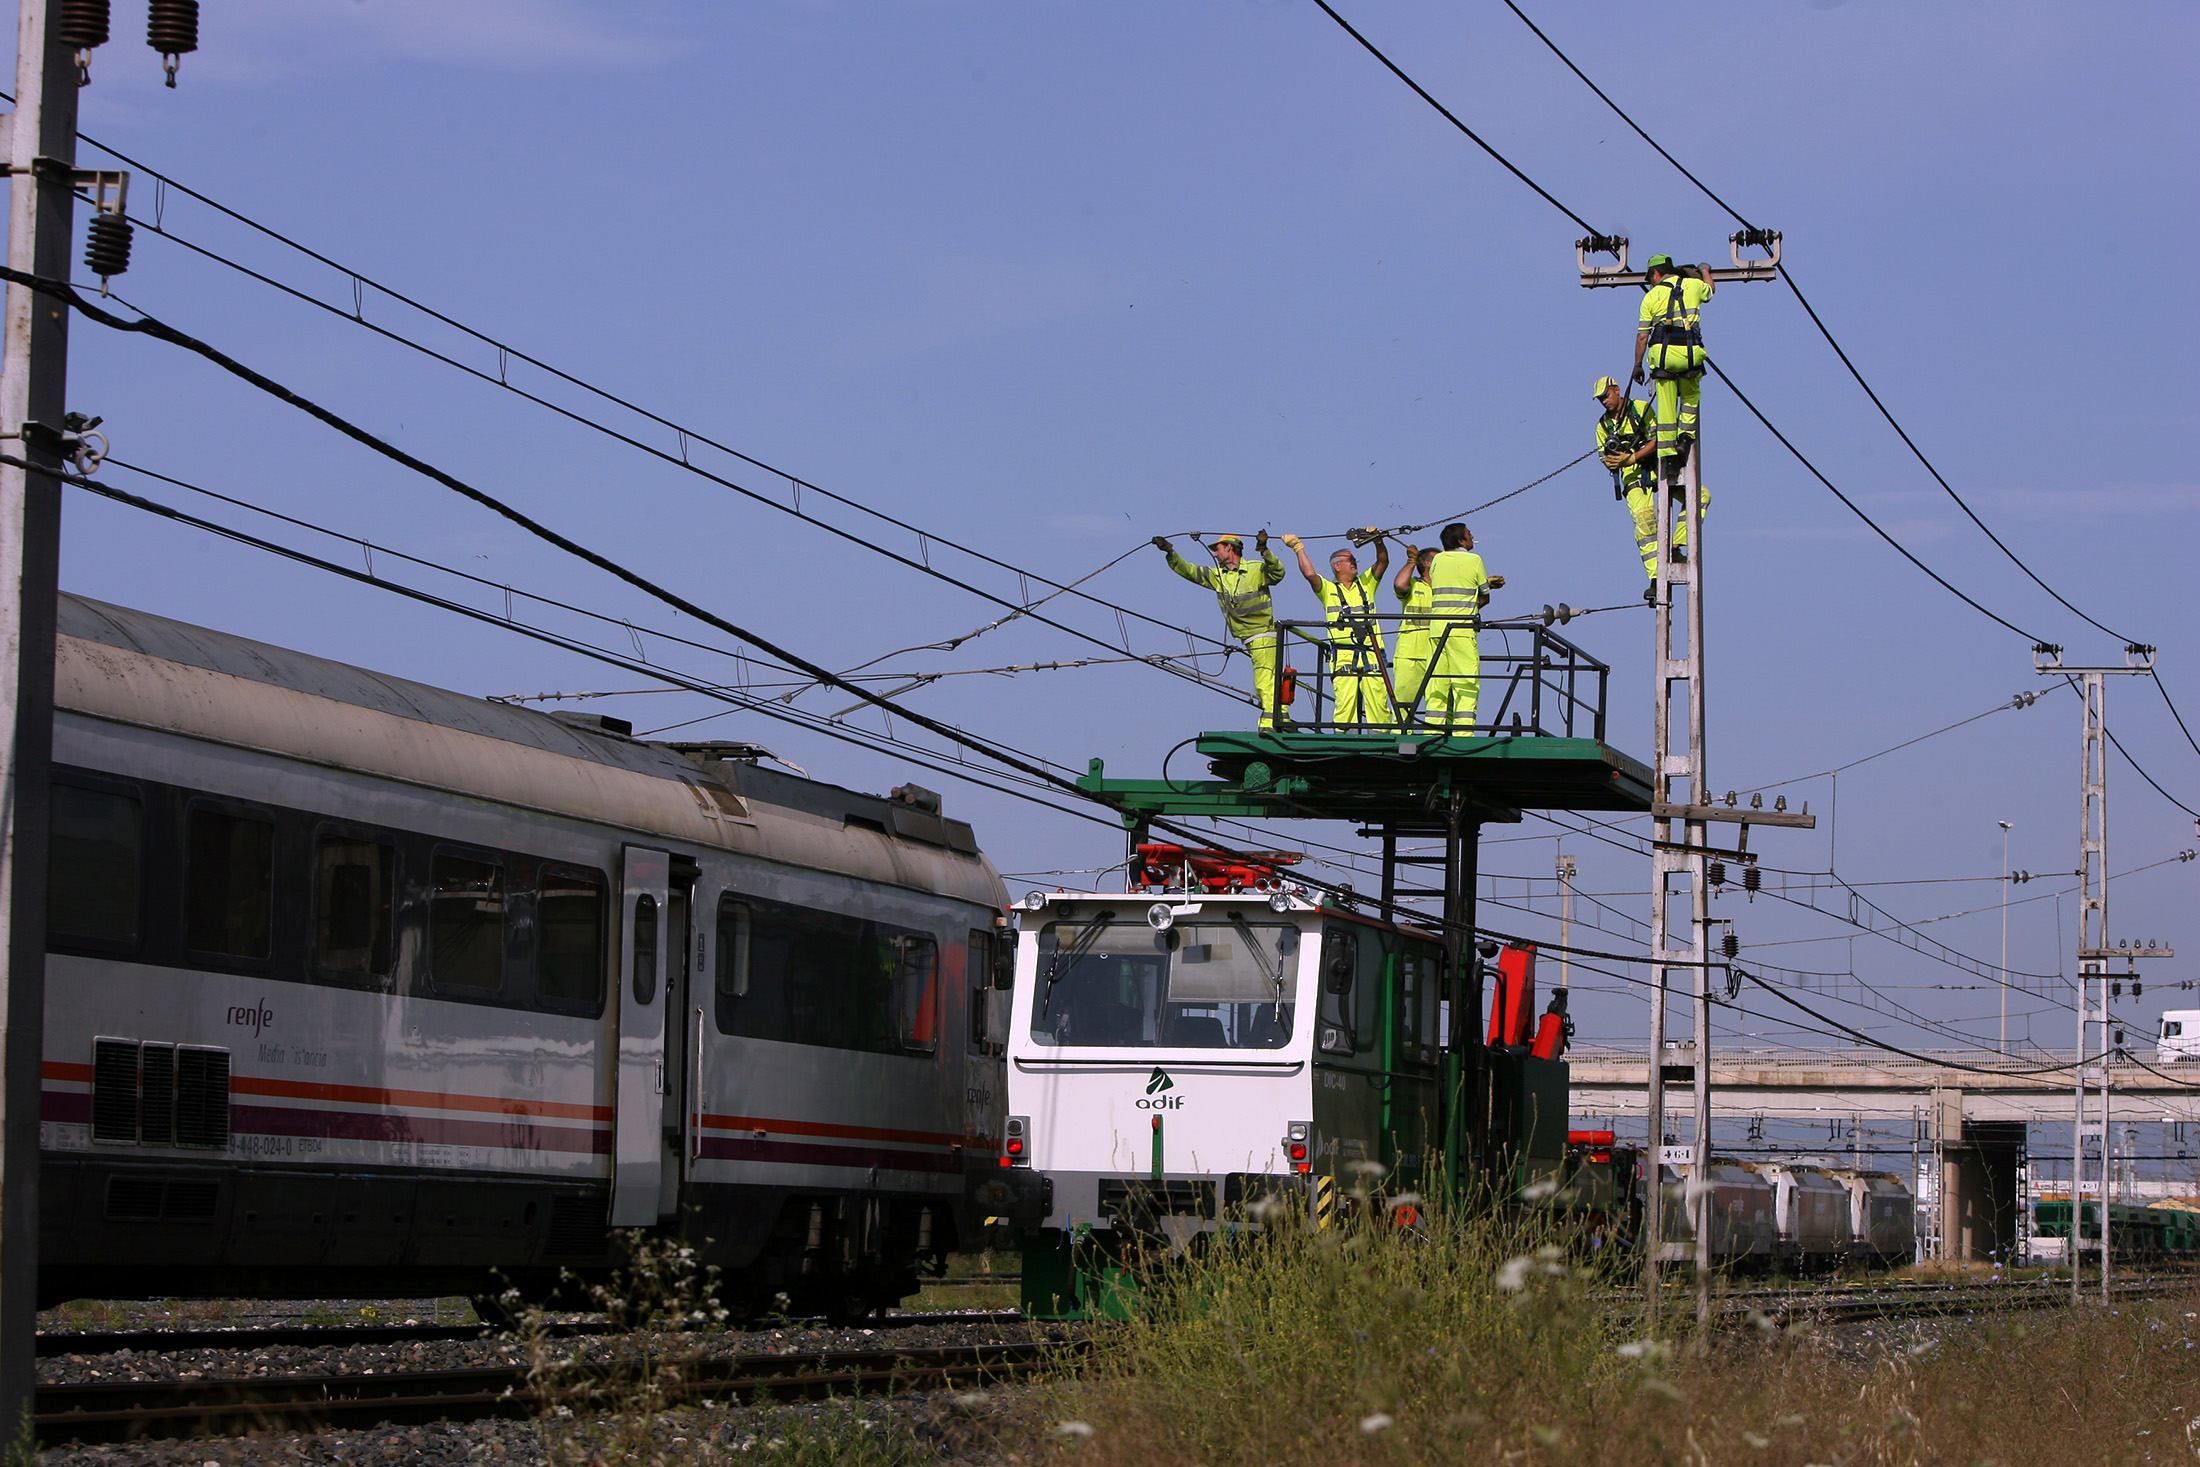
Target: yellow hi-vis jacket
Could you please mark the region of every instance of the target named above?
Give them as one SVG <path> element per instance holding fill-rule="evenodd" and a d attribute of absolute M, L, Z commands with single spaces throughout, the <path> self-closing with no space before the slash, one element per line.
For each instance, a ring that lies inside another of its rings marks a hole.
<path fill-rule="evenodd" d="M 1275 631 L 1270 588 L 1283 580 L 1286 568 L 1272 550 L 1263 550 L 1258 562 L 1241 561 L 1237 567 L 1195 566 L 1171 549 L 1166 559 L 1170 569 L 1185 579 L 1214 591 L 1229 633 L 1242 640 L 1271 636 Z"/>
<path fill-rule="evenodd" d="M 1486 600 L 1489 577 L 1481 557 L 1469 550 L 1444 550 L 1432 558 L 1430 569 L 1430 630 L 1433 642 L 1441 637 L 1442 655 L 1447 662 L 1473 648 L 1480 609 Z"/>
<path fill-rule="evenodd" d="M 1699 311 L 1714 289 L 1708 282 L 1692 277 L 1672 277 L 1645 290 L 1638 319 L 1638 328 L 1648 333 L 1644 361 L 1653 376 L 1700 375 L 1705 359 Z"/>
<path fill-rule="evenodd" d="M 1417 576 L 1410 578 L 1406 592 L 1398 596 L 1403 611 L 1395 645 L 1395 659 L 1401 662 L 1427 659 L 1433 652 L 1434 638 L 1428 624 L 1433 587 L 1426 581 Z"/>

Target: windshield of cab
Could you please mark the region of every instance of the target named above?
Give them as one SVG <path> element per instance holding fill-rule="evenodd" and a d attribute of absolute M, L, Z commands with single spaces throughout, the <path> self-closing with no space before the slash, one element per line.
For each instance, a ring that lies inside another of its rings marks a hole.
<path fill-rule="evenodd" d="M 1035 1043 L 1063 1047 L 1276 1050 L 1292 1038 L 1299 932 L 1291 923 L 1236 914 L 1180 922 L 1165 932 L 1152 930 L 1142 913 L 1095 913 L 1088 919 L 1049 923 L 1038 935 L 1030 1036 Z"/>

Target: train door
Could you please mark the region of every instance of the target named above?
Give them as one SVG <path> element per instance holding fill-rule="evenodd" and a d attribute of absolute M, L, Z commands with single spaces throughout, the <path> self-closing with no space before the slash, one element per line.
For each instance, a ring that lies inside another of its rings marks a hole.
<path fill-rule="evenodd" d="M 680 1187 L 687 1174 L 687 1158 L 693 1154 L 690 1130 L 701 1107 L 697 1091 L 698 1066 L 701 1058 L 699 1024 L 692 1017 L 694 975 L 703 971 L 692 914 L 694 889 L 699 873 L 694 860 L 677 856 L 672 861 L 666 902 L 665 1015 L 664 1060 L 666 1076 L 661 1108 L 662 1162 L 659 1203 L 659 1217 L 671 1217 L 678 1213 Z"/>
<path fill-rule="evenodd" d="M 666 1066 L 666 913 L 671 863 L 668 853 L 631 846 L 624 849 L 621 890 L 618 1051 L 615 1093 L 615 1135 L 611 1225 L 625 1227 L 650 1225 L 658 1220 L 664 1168 L 663 1120 L 668 1082 Z"/>

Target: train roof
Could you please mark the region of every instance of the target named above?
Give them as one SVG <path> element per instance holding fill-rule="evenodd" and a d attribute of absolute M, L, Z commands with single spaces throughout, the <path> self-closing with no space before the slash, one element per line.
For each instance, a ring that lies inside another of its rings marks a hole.
<path fill-rule="evenodd" d="M 687 746 L 639 741 L 595 720 L 569 718 L 468 695 L 65 592 L 58 602 L 55 706 L 69 712 L 167 731 L 783 861 L 954 895 L 997 908 L 1006 900 L 998 875 L 980 853 L 971 827 L 924 804 L 875 796 L 759 767 L 736 746 Z"/>

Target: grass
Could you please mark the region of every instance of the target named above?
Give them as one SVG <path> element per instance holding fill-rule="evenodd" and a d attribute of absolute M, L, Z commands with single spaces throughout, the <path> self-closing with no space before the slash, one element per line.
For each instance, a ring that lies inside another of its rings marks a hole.
<path fill-rule="evenodd" d="M 1416 1239 L 1369 1220 L 1330 1233 L 1275 1232 L 1226 1247 L 1152 1285 L 1143 1317 L 1098 1335 L 1100 1349 L 1083 1371 L 1029 1389 L 992 1444 L 994 1455 L 1145 1467 L 1157 1462 L 1292 1464 L 1470 1462 L 1636 1467 L 1640 1464 L 1872 1464 L 2194 1463 L 2186 1425 L 2200 1416 L 2200 1297 L 2112 1312 L 2091 1308 L 1913 1333 L 1765 1329 L 1698 1348 L 1677 1318 L 1659 1332 L 1678 1346 L 1642 1339 L 1642 1318 L 1615 1312 L 1592 1297 L 1599 1288 L 1535 1225 L 1436 1217 Z"/>

